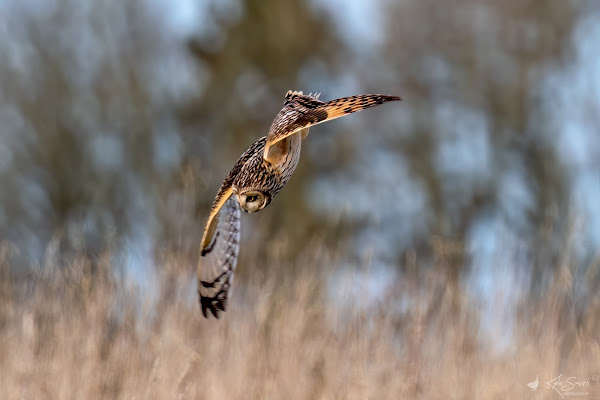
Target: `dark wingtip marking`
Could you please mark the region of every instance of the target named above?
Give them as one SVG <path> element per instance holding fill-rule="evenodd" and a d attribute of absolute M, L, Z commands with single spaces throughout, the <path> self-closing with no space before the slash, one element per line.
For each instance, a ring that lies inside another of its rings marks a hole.
<path fill-rule="evenodd" d="M 203 316 L 208 319 L 209 315 L 208 310 L 216 319 L 220 319 L 219 311 L 226 312 L 226 300 L 217 299 L 216 297 L 208 297 L 200 295 L 200 304 Z"/>
<path fill-rule="evenodd" d="M 383 97 L 383 101 L 402 101 L 403 99 L 399 96 L 381 96 Z"/>

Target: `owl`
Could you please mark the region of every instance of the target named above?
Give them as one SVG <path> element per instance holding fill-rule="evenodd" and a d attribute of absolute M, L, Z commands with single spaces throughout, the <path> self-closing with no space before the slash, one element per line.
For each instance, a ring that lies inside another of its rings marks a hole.
<path fill-rule="evenodd" d="M 270 204 L 274 197 L 287 183 L 298 164 L 302 142 L 306 137 L 311 126 L 391 101 L 402 100 L 396 96 L 373 94 L 351 96 L 325 102 L 319 100 L 319 95 L 305 95 L 300 91 L 288 91 L 285 97 L 284 105 L 273 122 L 266 137 L 262 137 L 248 148 L 235 164 L 221 185 L 211 208 L 200 246 L 200 256 L 197 269 L 199 302 L 204 318 L 212 315 L 219 319 L 219 312 L 226 310 L 238 257 L 240 236 L 240 210 L 249 213 L 260 211 Z"/>

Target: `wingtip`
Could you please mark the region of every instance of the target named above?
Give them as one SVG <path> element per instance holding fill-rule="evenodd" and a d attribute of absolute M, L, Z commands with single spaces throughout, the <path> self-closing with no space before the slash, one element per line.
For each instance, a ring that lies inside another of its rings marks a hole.
<path fill-rule="evenodd" d="M 204 318 L 208 319 L 208 314 L 207 312 L 208 308 L 203 300 L 203 296 L 199 294 L 199 303 L 201 311 L 204 317 Z"/>
<path fill-rule="evenodd" d="M 203 296 L 198 291 L 199 297 L 199 301 L 201 310 L 204 318 L 209 319 L 211 313 L 216 319 L 220 319 L 220 312 L 225 312 L 227 307 L 227 300 L 217 300 L 214 298 Z"/>
<path fill-rule="evenodd" d="M 210 303 L 210 299 L 206 297 L 200 295 L 200 307 L 204 318 L 209 319 L 211 313 L 216 319 L 219 319 L 218 310 Z M 210 310 L 210 315 L 209 313 Z"/>

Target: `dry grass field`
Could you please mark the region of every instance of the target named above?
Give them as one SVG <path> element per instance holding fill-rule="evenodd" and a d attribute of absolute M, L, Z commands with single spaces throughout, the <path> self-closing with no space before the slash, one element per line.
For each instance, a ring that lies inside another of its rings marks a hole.
<path fill-rule="evenodd" d="M 110 270 L 109 253 L 94 263 L 82 257 L 63 266 L 44 265 L 35 276 L 24 280 L 8 277 L 8 267 L 3 263 L 0 291 L 0 386 L 3 399 L 466 399 L 559 399 L 558 391 L 546 388 L 546 381 L 563 373 L 563 384 L 570 375 L 580 381 L 588 377 L 589 386 L 579 388 L 582 395 L 568 398 L 600 399 L 600 385 L 595 381 L 600 370 L 600 305 L 597 294 L 578 317 L 573 306 L 569 267 L 560 268 L 546 292 L 519 300 L 511 343 L 500 351 L 481 335 L 490 328 L 482 326 L 481 310 L 441 261 L 425 268 L 409 268 L 374 305 L 365 301 L 360 285 L 348 285 L 340 302 L 325 294 L 324 283 L 333 273 L 324 268 L 330 261 L 322 254 L 287 272 L 283 265 L 271 262 L 258 274 L 245 273 L 238 277 L 230 309 L 220 320 L 202 318 L 194 297 L 193 278 L 175 257 L 164 257 L 155 293 L 140 293 L 139 288 L 122 283 Z M 541 384 L 535 393 L 526 386 L 538 374 Z M 252 262 L 245 261 L 244 269 L 251 270 Z"/>

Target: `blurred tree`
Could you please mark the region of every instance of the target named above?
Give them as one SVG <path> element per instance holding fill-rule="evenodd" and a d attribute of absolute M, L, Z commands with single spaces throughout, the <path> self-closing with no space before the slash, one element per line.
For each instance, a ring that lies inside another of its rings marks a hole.
<path fill-rule="evenodd" d="M 245 232 L 253 232 L 248 248 L 266 238 L 276 238 L 290 259 L 305 251 L 313 240 L 327 243 L 329 249 L 344 250 L 345 262 L 362 264 L 368 248 L 387 265 L 404 265 L 404 251 L 416 249 L 422 255 L 435 251 L 432 235 L 460 243 L 476 237 L 495 240 L 502 225 L 536 254 L 535 268 L 556 264 L 561 242 L 570 228 L 568 173 L 549 130 L 561 128 L 538 123 L 552 113 L 541 95 L 549 66 L 568 65 L 572 51 L 572 33 L 585 6 L 553 0 L 541 8 L 533 2 L 511 1 L 499 3 L 472 0 L 353 3 L 341 8 L 337 2 L 254 1 L 191 2 L 189 8 L 177 8 L 164 1 L 129 0 L 120 3 L 62 0 L 36 8 L 15 1 L 3 2 L 0 77 L 2 96 L 0 151 L 0 240 L 14 242 L 21 251 L 21 266 L 40 263 L 50 238 L 59 235 L 63 254 L 83 251 L 96 255 L 106 247 L 120 248 L 124 256 L 139 253 L 140 265 L 165 248 L 178 250 L 193 264 L 205 217 L 219 184 L 237 158 L 254 141 L 266 133 L 287 89 L 322 90 L 325 99 L 362 92 L 387 92 L 404 96 L 404 103 L 314 128 L 295 176 L 268 211 L 244 220 Z M 454 263 L 459 270 L 469 261 L 460 254 Z M 477 246 L 465 242 L 468 253 Z M 555 249 L 541 254 L 536 248 Z"/>

